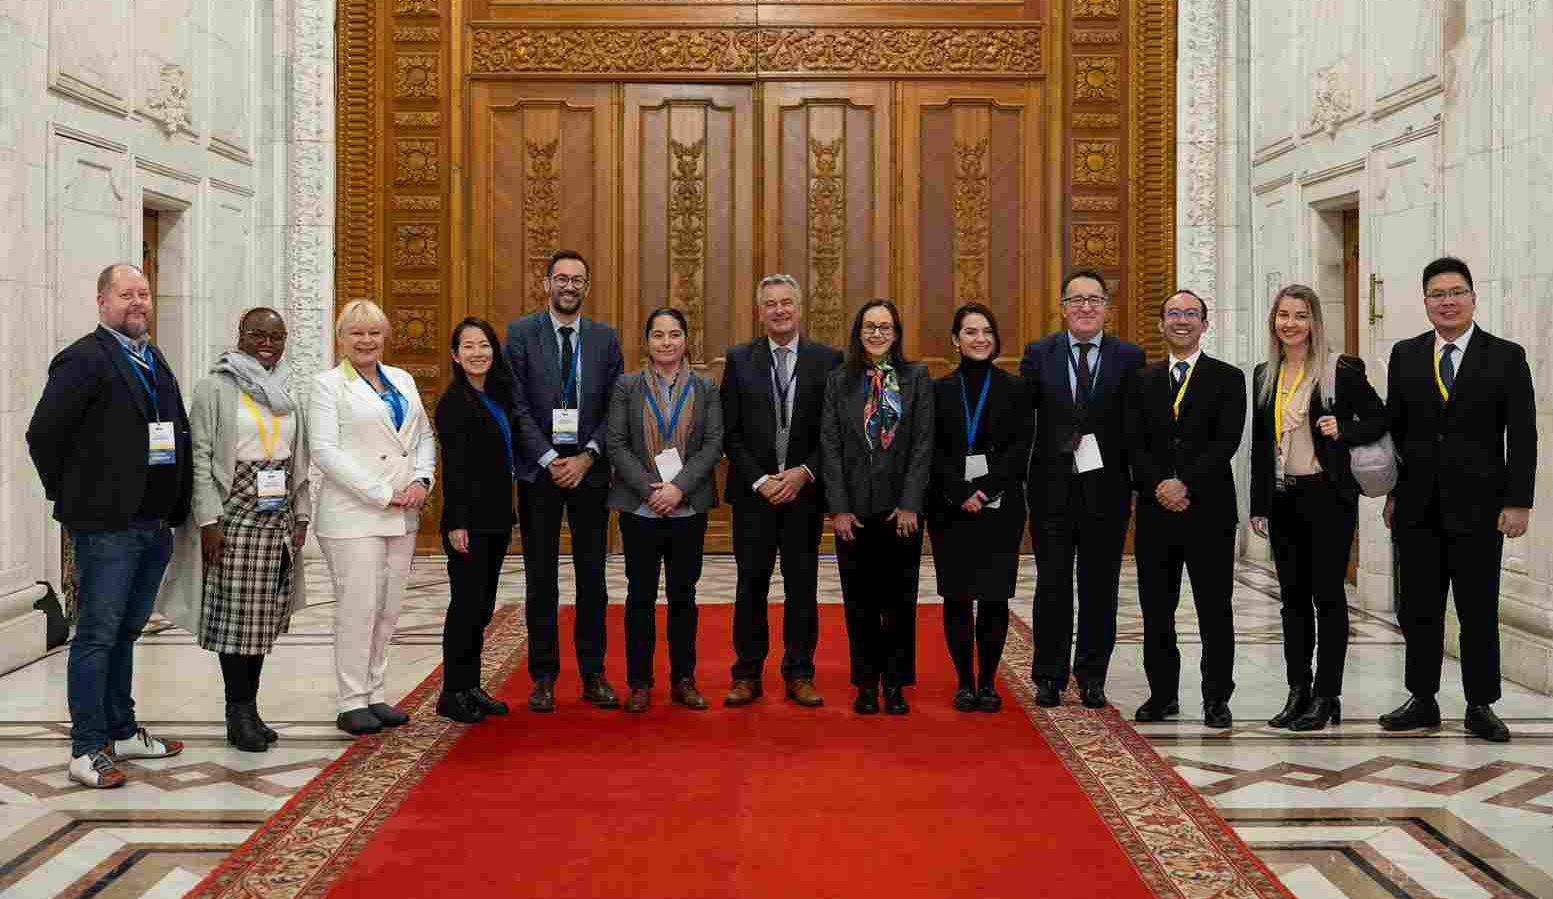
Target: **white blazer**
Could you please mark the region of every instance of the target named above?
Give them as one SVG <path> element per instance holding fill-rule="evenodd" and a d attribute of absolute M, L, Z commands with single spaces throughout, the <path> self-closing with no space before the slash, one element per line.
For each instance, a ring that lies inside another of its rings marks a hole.
<path fill-rule="evenodd" d="M 420 511 L 389 506 L 393 494 L 420 478 L 433 479 L 436 461 L 436 439 L 412 376 L 401 369 L 382 364 L 383 375 L 407 399 L 407 412 L 402 426 L 396 431 L 387 405 L 354 369 L 345 363 L 314 377 L 307 413 L 307 435 L 313 463 L 323 474 L 313 529 L 320 538 L 394 537 L 417 531 Z"/>

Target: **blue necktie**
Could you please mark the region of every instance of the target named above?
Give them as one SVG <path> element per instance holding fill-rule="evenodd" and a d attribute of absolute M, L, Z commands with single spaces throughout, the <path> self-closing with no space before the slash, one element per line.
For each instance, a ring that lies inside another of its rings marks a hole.
<path fill-rule="evenodd" d="M 1440 376 L 1448 394 L 1453 392 L 1454 387 L 1455 371 L 1452 355 L 1459 348 L 1454 344 L 1448 343 L 1441 349 Z"/>
<path fill-rule="evenodd" d="M 1188 362 L 1184 361 L 1178 361 L 1174 368 L 1175 371 L 1172 385 L 1175 390 L 1179 390 L 1190 367 Z"/>

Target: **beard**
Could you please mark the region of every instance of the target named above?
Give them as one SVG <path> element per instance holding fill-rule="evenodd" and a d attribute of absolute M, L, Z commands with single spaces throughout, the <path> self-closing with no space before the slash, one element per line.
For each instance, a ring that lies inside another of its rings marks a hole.
<path fill-rule="evenodd" d="M 580 307 L 582 300 L 581 293 L 576 293 L 557 292 L 552 294 L 551 303 L 553 309 L 562 314 L 569 315 L 577 312 Z"/>

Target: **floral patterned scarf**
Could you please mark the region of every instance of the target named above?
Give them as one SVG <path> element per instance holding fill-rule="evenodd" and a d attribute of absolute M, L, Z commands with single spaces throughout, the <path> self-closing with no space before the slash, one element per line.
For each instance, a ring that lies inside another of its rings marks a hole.
<path fill-rule="evenodd" d="M 865 431 L 872 446 L 889 449 L 902 413 L 902 402 L 898 377 L 893 365 L 887 359 L 869 369 L 869 393 L 864 407 Z"/>

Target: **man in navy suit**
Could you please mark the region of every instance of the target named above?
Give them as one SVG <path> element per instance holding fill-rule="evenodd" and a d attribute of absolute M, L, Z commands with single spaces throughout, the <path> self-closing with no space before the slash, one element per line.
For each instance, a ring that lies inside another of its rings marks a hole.
<path fill-rule="evenodd" d="M 1470 269 L 1461 260 L 1445 256 L 1426 265 L 1422 275 L 1425 309 L 1434 329 L 1394 345 L 1388 369 L 1387 412 L 1400 463 L 1399 480 L 1386 502 L 1384 514 L 1400 557 L 1400 600 L 1397 612 L 1406 643 L 1405 684 L 1411 696 L 1402 706 L 1378 719 L 1387 731 L 1439 726 L 1441 714 L 1435 697 L 1440 685 L 1447 592 L 1453 590 L 1460 627 L 1460 656 L 1466 704 L 1466 730 L 1488 741 L 1507 742 L 1511 733 L 1490 707 L 1501 695 L 1498 612 L 1503 541 L 1525 534 L 1533 500 L 1537 455 L 1537 428 L 1533 385 L 1524 348 L 1474 325 L 1475 295 Z"/>
<path fill-rule="evenodd" d="M 576 617 L 574 633 L 584 700 L 605 709 L 620 703 L 604 673 L 608 595 L 605 576 L 610 468 L 603 454 L 609 401 L 624 364 L 617 334 L 610 326 L 581 315 L 581 306 L 590 286 L 589 267 L 580 253 L 563 249 L 550 255 L 545 282 L 550 307 L 509 323 L 506 349 L 515 382 L 514 414 L 520 523 L 526 571 L 526 619 L 530 640 L 529 669 L 533 684 L 527 705 L 536 713 L 555 710 L 554 683 L 559 673 L 558 621 L 560 528 L 563 511 L 569 526 L 576 583 Z"/>
<path fill-rule="evenodd" d="M 1027 478 L 1030 525 L 1039 572 L 1033 612 L 1035 647 L 1032 669 L 1039 705 L 1055 707 L 1071 673 L 1078 680 L 1083 704 L 1093 709 L 1106 706 L 1104 685 L 1115 640 L 1121 558 L 1132 500 L 1123 412 L 1132 379 L 1145 360 L 1140 346 L 1103 333 L 1109 298 L 1103 276 L 1091 270 L 1077 270 L 1065 278 L 1061 303 L 1066 329 L 1027 344 L 1020 369 L 1035 408 L 1036 425 Z M 1078 621 L 1076 647 L 1073 633 L 1075 561 L 1078 575 Z"/>

